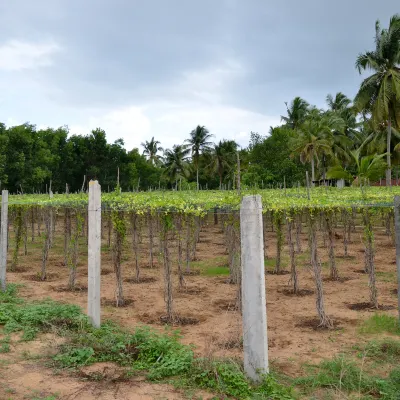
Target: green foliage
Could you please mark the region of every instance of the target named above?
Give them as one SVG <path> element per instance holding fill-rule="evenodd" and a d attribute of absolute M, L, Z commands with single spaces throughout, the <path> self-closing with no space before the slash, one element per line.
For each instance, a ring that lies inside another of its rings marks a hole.
<path fill-rule="evenodd" d="M 17 293 L 15 287 L 9 286 L 4 294 L 0 295 L 0 324 L 4 325 L 4 333 L 19 332 L 23 332 L 22 339 L 27 341 L 33 340 L 40 331 L 48 331 L 55 330 L 60 331 L 73 329 L 78 330 L 83 326 L 87 324 L 87 318 L 81 312 L 79 307 L 72 305 L 63 304 L 47 300 L 42 302 L 26 303 L 22 302 L 16 297 Z"/>
<path fill-rule="evenodd" d="M 160 335 L 146 328 L 141 328 L 136 330 L 135 334 L 135 338 L 139 352 L 137 360 L 138 362 L 137 367 L 148 370 L 150 379 L 160 379 L 169 376 L 173 376 L 187 372 L 193 361 L 193 353 L 191 348 L 183 345 L 178 341 L 180 337 L 177 332 L 166 335 Z"/>
<path fill-rule="evenodd" d="M 400 385 L 399 377 L 400 373 L 398 368 L 393 369 L 387 379 L 370 375 L 361 369 L 354 361 L 344 358 L 344 356 L 339 356 L 330 361 L 323 361 L 320 365 L 311 367 L 310 375 L 301 378 L 295 379 L 295 384 L 302 386 L 304 391 L 309 394 L 313 392 L 316 388 L 329 388 L 340 393 L 359 393 L 366 396 L 370 395 L 385 400 L 398 400 L 398 392 Z"/>
<path fill-rule="evenodd" d="M 91 348 L 84 347 L 80 348 L 73 348 L 66 352 L 55 356 L 53 359 L 63 367 L 76 367 L 85 365 L 90 363 L 90 360 L 94 353 L 94 350 Z"/>
<path fill-rule="evenodd" d="M 0 353 L 6 353 L 10 352 L 10 336 L 8 335 L 1 339 L 0 340 Z"/>
<path fill-rule="evenodd" d="M 179 336 L 176 332 L 168 333 L 161 335 L 147 328 L 138 328 L 132 333 L 126 332 L 114 324 L 106 323 L 98 329 L 89 328 L 84 332 L 77 333 L 72 335 L 70 343 L 61 347 L 61 354 L 57 355 L 54 359 L 58 365 L 70 368 L 98 362 L 115 362 L 123 366 L 128 366 L 134 369 L 147 371 L 149 379 L 159 379 L 180 374 L 188 370 L 193 360 L 193 353 L 190 347 L 183 345 L 179 342 Z"/>
<path fill-rule="evenodd" d="M 241 367 L 233 361 L 195 359 L 192 347 L 180 343 L 180 334 L 175 331 L 166 331 L 163 335 L 146 327 L 137 328 L 134 332 L 129 332 L 110 322 L 105 323 L 98 329 L 91 326 L 78 307 L 47 301 L 32 303 L 27 303 L 17 300 L 15 286 L 9 286 L 6 292 L 0 296 L 0 324 L 4 324 L 5 332 L 23 331 L 26 340 L 34 339 L 35 335 L 55 328 L 55 333 L 66 335 L 67 343 L 59 347 L 59 352 L 53 359 L 55 366 L 72 369 L 99 362 L 114 362 L 133 371 L 146 371 L 148 379 L 157 380 L 174 377 L 175 384 L 185 387 L 204 388 L 225 396 L 232 396 L 236 398 L 289 400 L 293 398 L 291 390 L 282 386 L 271 376 L 265 377 L 260 385 L 254 386 L 247 380 Z"/>
<path fill-rule="evenodd" d="M 19 250 L 21 244 L 23 231 L 23 207 L 21 206 L 16 206 L 16 213 L 14 221 L 14 225 L 16 233 L 15 234 L 15 246 L 13 254 L 13 257 L 11 265 L 11 271 L 15 270 L 18 264 L 18 260 Z"/>
<path fill-rule="evenodd" d="M 397 335 L 400 335 L 400 325 L 398 319 L 392 316 L 384 314 L 375 314 L 363 323 L 360 329 L 361 333 L 371 334 L 378 333 L 389 333 Z"/>
<path fill-rule="evenodd" d="M 271 375 L 264 377 L 260 385 L 253 386 L 247 379 L 240 365 L 232 360 L 227 361 L 217 360 L 211 361 L 207 359 L 196 359 L 184 380 L 185 385 L 193 386 L 208 389 L 214 392 L 231 396 L 235 398 L 264 399 L 271 399 L 288 400 L 293 399 L 293 394 L 290 388 L 286 388 L 279 384 Z"/>
<path fill-rule="evenodd" d="M 373 359 L 381 363 L 389 363 L 398 364 L 400 360 L 400 340 L 389 339 L 370 341 L 365 348 L 365 349 L 360 355 L 364 355 L 369 358 Z"/>
<path fill-rule="evenodd" d="M 60 397 L 56 394 L 52 394 L 54 395 L 51 395 L 44 397 L 41 396 L 39 397 L 35 395 L 35 396 L 30 399 L 33 400 L 56 400 Z"/>
<path fill-rule="evenodd" d="M 400 57 L 400 15 L 396 14 L 391 18 L 388 29 L 381 29 L 379 21 L 376 22 L 375 29 L 375 49 L 359 55 L 356 62 L 356 66 L 360 74 L 366 70 L 371 70 L 375 73 L 363 80 L 355 100 L 356 105 L 360 110 L 364 110 L 372 113 L 374 121 L 377 125 L 393 117 L 395 123 L 400 127 L 400 116 L 398 110 L 400 99 L 400 70 L 398 66 Z"/>
<path fill-rule="evenodd" d="M 305 168 L 298 159 L 291 158 L 291 149 L 288 144 L 295 133 L 291 130 L 284 127 L 273 129 L 269 137 L 262 137 L 256 134 L 253 134 L 252 140 L 248 157 L 248 161 L 252 164 L 242 174 L 242 178 L 243 184 L 250 186 L 258 185 L 260 188 L 262 184 L 265 185 L 283 182 L 285 176 L 287 186 L 304 182 L 305 176 Z"/>
<path fill-rule="evenodd" d="M 0 290 L 0 304 L 5 303 L 12 304 L 21 303 L 22 301 L 21 299 L 17 297 L 18 289 L 19 285 L 11 283 L 6 285 L 6 289 L 4 292 Z"/>

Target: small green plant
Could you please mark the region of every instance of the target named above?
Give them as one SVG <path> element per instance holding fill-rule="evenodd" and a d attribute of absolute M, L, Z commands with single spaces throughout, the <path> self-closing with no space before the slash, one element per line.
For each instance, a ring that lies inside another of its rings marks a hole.
<path fill-rule="evenodd" d="M 80 348 L 71 349 L 61 354 L 54 356 L 54 360 L 64 367 L 73 367 L 82 366 L 88 364 L 94 353 L 93 349 L 89 347 L 84 347 Z"/>
<path fill-rule="evenodd" d="M 81 327 L 88 324 L 87 317 L 83 315 L 79 307 L 74 305 L 63 304 L 48 300 L 40 302 L 25 303 L 17 297 L 17 287 L 12 285 L 8 285 L 5 292 L 0 294 L 0 324 L 4 325 L 3 329 L 6 334 L 14 332 L 23 332 L 22 340 L 28 341 L 33 340 L 40 331 L 45 332 L 56 330 L 60 331 L 73 329 L 77 330 Z"/>
<path fill-rule="evenodd" d="M 178 386 L 182 387 L 198 387 L 210 390 L 217 393 L 230 396 L 241 399 L 242 398 L 265 400 L 269 399 L 290 400 L 294 398 L 291 389 L 281 386 L 272 375 L 265 376 L 260 385 L 254 386 L 248 381 L 240 364 L 232 360 L 222 360 L 196 359 L 187 374 L 179 381 L 174 383 Z"/>
<path fill-rule="evenodd" d="M 400 384 L 400 368 L 393 369 L 387 378 L 378 377 L 371 375 L 365 371 L 352 360 L 347 359 L 342 355 L 330 360 L 324 361 L 317 366 L 309 366 L 310 372 L 307 376 L 295 379 L 294 383 L 303 388 L 304 393 L 311 395 L 317 388 L 327 388 L 331 390 L 335 393 L 347 394 L 358 393 L 359 396 L 363 394 L 363 399 L 379 398 L 385 400 L 398 400 Z"/>
<path fill-rule="evenodd" d="M 363 353 L 367 357 L 375 360 L 381 363 L 387 363 L 398 364 L 400 361 L 400 341 L 392 339 L 386 339 L 378 341 L 372 341 L 367 344 Z"/>
<path fill-rule="evenodd" d="M 397 318 L 384 314 L 375 314 L 364 322 L 361 327 L 360 330 L 361 333 L 369 334 L 382 333 L 389 333 L 393 334 L 400 335 L 400 325 Z"/>
<path fill-rule="evenodd" d="M 0 353 L 6 353 L 10 352 L 10 336 L 8 335 L 1 339 L 0 342 Z"/>
<path fill-rule="evenodd" d="M 49 395 L 44 397 L 39 396 L 39 397 L 35 395 L 31 400 L 56 400 L 60 397 L 56 394 L 51 394 L 53 395 Z"/>

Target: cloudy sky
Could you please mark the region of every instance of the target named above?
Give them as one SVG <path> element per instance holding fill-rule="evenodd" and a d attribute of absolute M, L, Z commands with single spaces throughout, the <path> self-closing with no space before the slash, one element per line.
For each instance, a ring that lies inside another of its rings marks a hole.
<path fill-rule="evenodd" d="M 247 146 L 250 131 L 267 134 L 269 127 L 279 123 L 281 114 L 285 113 L 285 102 L 299 95 L 319 107 L 324 107 L 326 94 L 341 91 L 353 97 L 361 79 L 354 67 L 357 54 L 373 47 L 374 23 L 377 18 L 387 27 L 390 16 L 399 11 L 398 0 L 302 0 L 34 0 L 0 0 L 0 121 L 13 125 L 29 121 L 39 127 L 68 125 L 71 133 L 87 134 L 97 126 L 106 130 L 109 141 L 122 137 L 128 150 L 155 136 L 166 147 L 182 142 L 196 125 L 206 125 L 217 138 L 234 138 L 243 146 Z"/>

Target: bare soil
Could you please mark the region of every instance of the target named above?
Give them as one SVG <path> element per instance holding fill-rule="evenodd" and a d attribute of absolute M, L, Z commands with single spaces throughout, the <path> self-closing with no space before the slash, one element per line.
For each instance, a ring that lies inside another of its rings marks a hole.
<path fill-rule="evenodd" d="M 367 307 L 349 308 L 349 304 L 369 303 L 368 275 L 359 273 L 364 267 L 364 246 L 361 241 L 362 231 L 353 232 L 348 257 L 343 257 L 342 239 L 336 239 L 336 261 L 341 279 L 337 281 L 324 280 L 325 303 L 327 314 L 333 319 L 335 330 L 318 330 L 317 325 L 313 279 L 307 251 L 307 234 L 305 228 L 302 237 L 303 253 L 297 255 L 300 292 L 298 296 L 292 295 L 288 275 L 266 274 L 266 289 L 270 358 L 276 368 L 291 376 L 299 376 L 305 363 L 315 363 L 333 356 L 344 349 L 371 339 L 357 333 L 360 323 L 377 311 Z M 185 287 L 179 288 L 177 273 L 173 275 L 175 287 L 174 306 L 177 319 L 197 322 L 179 325 L 184 343 L 194 344 L 196 355 L 210 357 L 242 357 L 241 337 L 242 333 L 241 317 L 236 307 L 237 287 L 226 283 L 228 279 L 228 258 L 221 229 L 210 222 L 202 228 L 196 254 L 197 261 L 192 263 L 193 273 L 185 275 Z M 39 361 L 26 356 L 26 350 L 32 356 L 53 353 L 60 338 L 44 336 L 32 343 L 18 343 L 10 353 L 0 355 L 0 399 L 21 400 L 36 390 L 41 396 L 58 393 L 60 399 L 182 399 L 183 394 L 166 385 L 151 384 L 138 377 L 122 382 L 110 378 L 94 381 L 83 380 L 63 372 L 56 373 Z M 109 319 L 131 329 L 145 323 L 160 331 L 164 330 L 163 317 L 166 313 L 164 299 L 164 278 L 161 260 L 155 261 L 156 268 L 148 268 L 147 239 L 144 234 L 140 255 L 140 264 L 146 282 L 134 283 L 135 270 L 130 241 L 128 236 L 123 263 L 124 295 L 132 302 L 124 307 L 115 307 L 115 282 L 111 252 L 107 247 L 107 239 L 103 237 L 101 290 L 102 300 L 102 320 Z M 63 291 L 68 282 L 68 268 L 63 265 L 62 219 L 57 225 L 55 243 L 49 254 L 48 267 L 49 281 L 35 280 L 41 267 L 41 246 L 43 238 L 36 238 L 33 244 L 29 240 L 27 256 L 19 255 L 19 265 L 26 273 L 8 272 L 8 281 L 25 284 L 20 290 L 21 297 L 38 300 L 48 298 L 78 305 L 87 310 L 87 294 L 85 290 Z M 376 227 L 375 237 L 377 282 L 379 303 L 385 305 L 388 315 L 396 315 L 397 298 L 392 294 L 396 287 L 395 251 L 390 237 L 386 236 L 384 227 Z M 87 247 L 82 237 L 76 285 L 80 288 L 87 288 Z M 118 376 L 118 367 L 111 365 L 95 365 L 82 373 Z M 275 232 L 268 232 L 268 242 L 266 268 L 273 270 L 276 244 Z M 329 277 L 328 254 L 322 243 L 321 234 L 319 252 L 325 279 Z M 287 246 L 282 251 L 282 269 L 289 270 Z M 225 267 L 227 272 L 223 274 L 207 274 L 208 269 Z M 173 269 L 178 269 L 173 255 Z M 11 241 L 9 255 L 11 259 L 12 247 Z"/>

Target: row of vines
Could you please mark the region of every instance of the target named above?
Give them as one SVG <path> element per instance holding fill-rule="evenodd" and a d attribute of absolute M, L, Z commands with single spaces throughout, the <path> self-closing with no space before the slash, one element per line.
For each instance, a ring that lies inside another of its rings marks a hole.
<path fill-rule="evenodd" d="M 128 206 L 123 196 L 115 196 L 112 201 L 103 202 L 102 219 L 102 238 L 112 255 L 115 278 L 115 306 L 125 306 L 124 284 L 122 271 L 124 254 L 128 253 L 134 258 L 134 268 L 130 271 L 132 282 L 140 282 L 142 278 L 142 267 L 155 268 L 162 265 L 164 273 L 164 290 L 167 322 L 176 322 L 179 318 L 174 311 L 174 286 L 184 289 L 187 279 L 198 271 L 191 269 L 191 262 L 196 259 L 196 253 L 202 227 L 207 223 L 219 226 L 224 235 L 229 269 L 229 283 L 237 285 L 237 306 L 240 311 L 241 303 L 240 229 L 238 208 L 231 205 L 214 206 L 211 211 L 197 205 L 178 206 L 182 199 L 175 201 L 175 207 L 153 207 L 141 202 L 140 207 Z M 360 205 L 351 207 L 337 206 L 303 206 L 280 208 L 264 202 L 263 219 L 264 223 L 265 257 L 269 258 L 273 252 L 275 259 L 274 274 L 290 273 L 288 284 L 293 295 L 300 295 L 301 289 L 297 265 L 297 254 L 307 251 L 309 255 L 309 267 L 314 277 L 317 311 L 321 327 L 330 327 L 334 324 L 325 309 L 322 270 L 318 242 L 322 241 L 329 255 L 329 280 L 339 281 L 345 277 L 337 266 L 336 257 L 349 257 L 349 246 L 357 224 L 363 226 L 363 233 L 365 269 L 368 279 L 371 307 L 379 308 L 374 259 L 375 251 L 373 226 L 383 223 L 387 235 L 394 241 L 393 207 L 375 207 Z M 45 200 L 41 205 L 18 202 L 9 205 L 9 230 L 13 231 L 13 239 L 10 243 L 12 255 L 9 271 L 17 271 L 20 254 L 27 254 L 27 243 L 40 241 L 42 245 L 42 257 L 41 270 L 37 271 L 39 279 L 45 281 L 47 277 L 47 263 L 56 232 L 63 232 L 64 264 L 69 270 L 67 288 L 73 291 L 76 284 L 80 245 L 83 239 L 88 237 L 88 220 L 86 202 L 80 197 L 78 202 L 64 196 L 64 204 L 58 199 L 51 201 Z M 275 235 L 276 248 L 272 253 L 266 233 Z M 285 250 L 289 257 L 288 271 L 283 271 L 282 256 Z M 301 236 L 305 232 L 308 236 L 308 249 L 302 248 Z"/>

